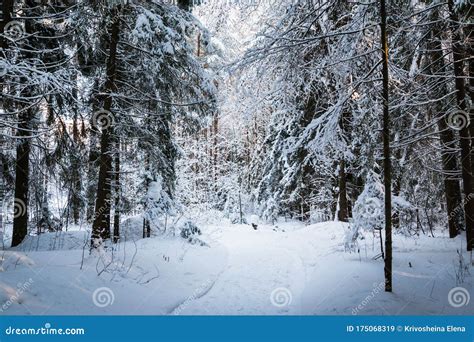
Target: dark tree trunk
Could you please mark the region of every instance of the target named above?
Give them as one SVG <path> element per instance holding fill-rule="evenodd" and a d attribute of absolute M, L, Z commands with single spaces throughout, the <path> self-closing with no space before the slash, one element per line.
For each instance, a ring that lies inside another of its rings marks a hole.
<path fill-rule="evenodd" d="M 72 155 L 72 166 L 71 170 L 72 186 L 72 200 L 71 198 L 73 220 L 75 224 L 78 224 L 82 207 L 81 192 L 81 188 L 82 186 L 80 170 L 81 165 L 79 145 L 80 145 L 80 141 L 78 125 L 77 118 L 77 113 L 75 111 L 73 121 L 73 139 L 74 149 Z"/>
<path fill-rule="evenodd" d="M 143 238 L 150 238 L 151 236 L 151 228 L 150 223 L 148 219 L 144 218 L 143 221 Z"/>
<path fill-rule="evenodd" d="M 460 46 L 466 48 L 463 55 L 468 61 L 469 87 L 467 87 L 471 102 L 471 104 L 467 111 L 471 121 L 470 127 L 471 141 L 471 171 L 474 171 L 474 120 L 474 43 L 474 39 L 472 19 L 474 7 L 472 5 L 472 1 L 468 1 L 461 10 L 466 21 L 468 23 L 465 27 L 465 36 L 464 41 L 468 43 L 464 45 L 459 41 Z M 467 224 L 466 226 L 466 233 L 468 244 L 467 249 L 471 251 L 474 247 L 474 223 L 469 231 Z M 472 191 L 469 199 L 470 203 L 474 200 Z M 474 192 L 474 178 L 471 183 L 473 187 Z M 471 213 L 471 218 L 474 217 Z M 474 209 L 474 204 L 472 209 Z"/>
<path fill-rule="evenodd" d="M 347 173 L 346 166 L 346 162 L 343 155 L 339 163 L 339 195 L 338 204 L 339 202 L 338 220 L 344 222 L 348 222 L 350 215 L 351 210 L 349 201 L 348 200 L 348 182 L 350 178 L 351 180 L 351 175 Z M 339 125 L 345 139 L 350 139 L 352 132 L 351 123 L 352 119 L 350 111 L 344 111 L 341 117 Z"/>
<path fill-rule="evenodd" d="M 338 220 L 344 222 L 348 222 L 348 210 L 347 191 L 347 187 L 345 167 L 345 163 L 344 159 L 341 159 L 339 167 L 339 197 L 338 204 L 339 202 Z"/>
<path fill-rule="evenodd" d="M 433 108 L 438 119 L 438 126 L 441 148 L 441 157 L 443 172 L 445 194 L 448 222 L 449 234 L 450 238 L 456 237 L 461 230 L 463 222 L 461 215 L 463 214 L 462 207 L 461 191 L 459 182 L 457 179 L 458 165 L 455 138 L 454 132 L 447 126 L 447 116 L 444 112 L 443 107 L 443 102 L 438 102 Z M 446 71 L 443 52 L 440 38 L 441 34 L 439 25 L 433 27 L 429 49 L 431 52 L 431 75 L 437 75 L 444 76 Z M 439 83 L 439 87 L 435 94 L 436 98 L 440 98 L 449 92 L 443 78 Z M 439 17 L 434 10 L 433 21 L 438 21 Z"/>
<path fill-rule="evenodd" d="M 110 238 L 110 213 L 111 191 L 111 184 L 112 162 L 111 151 L 112 135 L 113 129 L 112 125 L 107 125 L 102 129 L 101 140 L 100 165 L 96 203 L 95 210 L 95 215 L 92 230 L 92 247 L 97 247 L 100 240 L 104 240 Z M 120 30 L 120 22 L 118 8 L 112 12 L 110 35 L 110 45 L 108 53 L 106 79 L 104 92 L 109 94 L 115 90 L 115 84 L 117 57 L 117 48 Z M 109 114 L 112 106 L 112 95 L 105 95 L 103 110 Z M 110 119 L 112 123 L 112 118 L 108 118 Z"/>
<path fill-rule="evenodd" d="M 120 240 L 120 200 L 121 195 L 120 174 L 120 140 L 117 136 L 116 141 L 115 166 L 115 180 L 114 184 L 115 188 L 114 219 L 113 242 L 116 243 Z"/>
<path fill-rule="evenodd" d="M 463 221 L 460 217 L 463 211 L 458 208 L 462 208 L 461 203 L 462 203 L 460 185 L 456 178 L 456 174 L 458 170 L 458 164 L 456 158 L 456 156 L 452 154 L 455 149 L 454 144 L 454 135 L 447 126 L 444 119 L 440 119 L 438 122 L 438 126 L 440 138 L 440 142 L 442 146 L 441 156 L 444 175 L 443 175 L 445 195 L 446 204 L 448 219 L 448 226 L 450 239 L 457 236 L 461 230 Z M 442 109 L 438 107 L 438 113 L 442 113 Z"/>
<path fill-rule="evenodd" d="M 381 0 L 380 14 L 381 18 L 381 39 L 383 62 L 383 143 L 384 165 L 384 177 L 385 199 L 385 265 L 384 269 L 385 277 L 385 292 L 392 292 L 392 230 L 391 189 L 391 167 L 390 132 L 389 101 L 389 76 L 388 63 L 389 57 L 386 24 L 387 20 L 387 16 L 385 0 Z"/>
<path fill-rule="evenodd" d="M 217 112 L 215 112 L 213 117 L 212 130 L 213 139 L 212 146 L 213 144 L 212 151 L 212 167 L 214 186 L 213 186 L 215 194 L 217 194 L 218 190 L 218 184 L 217 180 L 218 176 L 218 139 L 219 121 L 219 117 Z"/>
<path fill-rule="evenodd" d="M 2 18 L 0 22 L 0 32 L 4 32 L 4 28 L 6 24 L 10 22 L 12 19 L 11 17 L 13 9 L 13 0 L 3 0 L 1 4 Z M 0 204 L 3 208 L 5 197 L 4 171 L 6 168 L 6 159 L 3 154 L 1 150 L 0 151 L 0 172 L 2 173 L 0 176 Z M 0 49 L 3 59 L 7 57 L 5 52 L 8 47 L 8 39 L 2 36 L 0 39 Z M 0 212 L 0 237 L 3 243 L 3 233 L 4 229 L 3 224 L 3 209 Z M 5 141 L 0 133 L 0 149 L 4 147 Z M 3 104 L 5 109 L 7 106 L 4 100 Z"/>
<path fill-rule="evenodd" d="M 15 167 L 15 190 L 14 194 L 15 208 L 15 212 L 13 224 L 12 247 L 19 245 L 27 235 L 28 213 L 29 178 L 29 168 L 31 129 L 30 121 L 33 116 L 33 109 L 29 109 L 20 113 L 17 134 L 16 164 Z"/>
<path fill-rule="evenodd" d="M 338 219 L 337 214 L 337 210 L 339 199 L 339 192 L 335 190 L 337 189 L 339 185 L 339 181 L 338 177 L 332 177 L 331 180 L 331 189 L 332 187 L 331 193 L 330 214 L 332 220 L 336 221 Z M 337 171 L 337 166 L 338 162 L 337 161 L 333 161 L 331 167 L 332 170 Z"/>
<path fill-rule="evenodd" d="M 471 130 L 474 125 L 474 56 L 474 39 L 472 19 L 472 12 L 474 7 L 468 5 L 469 16 L 467 13 L 465 18 L 471 18 L 471 23 L 466 27 L 467 33 L 466 35 L 467 37 L 466 41 L 470 43 L 467 46 L 467 51 L 466 55 L 469 59 L 469 93 L 471 101 L 471 105 L 469 111 L 469 115 L 471 119 Z M 471 251 L 474 247 L 474 224 L 470 231 L 470 238 L 467 239 L 471 241 Z M 473 137 L 471 132 L 471 152 L 474 152 L 474 143 L 472 140 Z M 471 162 L 471 170 L 474 170 L 474 157 L 472 157 Z M 471 202 L 473 199 L 471 196 Z"/>
<path fill-rule="evenodd" d="M 470 148 L 472 143 L 471 141 L 474 137 L 474 124 L 469 125 L 465 124 L 460 130 L 461 162 L 462 169 L 463 187 L 465 197 L 464 204 L 464 208 L 466 227 L 466 242 L 467 250 L 471 251 L 474 244 L 474 202 L 471 198 L 474 196 L 473 189 L 474 184 L 471 167 Z M 451 27 L 453 60 L 454 68 L 456 94 L 458 109 L 457 115 L 464 115 L 468 116 L 465 85 L 463 67 L 464 67 L 462 50 L 463 46 L 460 29 L 458 24 L 458 19 L 454 11 L 453 0 L 448 0 L 448 4 L 450 15 Z"/>
<path fill-rule="evenodd" d="M 148 206 L 147 202 L 146 201 L 144 205 L 143 232 L 143 238 L 146 238 L 151 236 L 151 227 L 150 222 L 147 217 Z M 149 174 L 150 169 L 150 165 L 149 156 L 147 155 L 145 159 L 145 170 L 147 170 L 146 174 Z M 148 176 L 145 180 L 146 183 L 145 188 L 146 193 L 148 193 L 149 187 L 151 180 Z"/>
<path fill-rule="evenodd" d="M 97 174 L 98 166 L 98 162 L 100 155 L 100 151 L 97 149 L 98 135 L 97 129 L 91 120 L 89 132 L 89 151 L 88 162 L 87 181 L 86 198 L 87 202 L 86 217 L 88 222 L 93 222 L 95 205 L 96 193 L 97 185 L 95 179 L 95 175 Z"/>
<path fill-rule="evenodd" d="M 31 140 L 32 120 L 35 114 L 35 107 L 21 108 L 18 115 L 17 138 L 16 159 L 15 168 L 15 183 L 14 200 L 15 208 L 13 225 L 12 246 L 16 246 L 21 243 L 27 234 L 28 214 L 29 180 L 30 172 L 29 168 L 31 145 Z M 26 44 L 23 54 L 24 58 L 30 58 L 34 47 L 29 45 L 32 43 L 29 39 L 26 39 L 24 44 Z M 26 86 L 21 95 L 27 98 L 32 95 L 32 89 L 28 84 L 28 80 L 22 79 Z M 13 8 L 13 1 L 6 1 L 3 6 L 9 11 L 8 15 L 4 13 L 6 19 L 11 20 L 11 12 Z M 32 19 L 25 21 L 25 30 L 27 34 L 33 32 Z M 33 16 L 30 9 L 27 5 L 25 14 Z M 9 44 L 5 42 L 6 46 Z"/>

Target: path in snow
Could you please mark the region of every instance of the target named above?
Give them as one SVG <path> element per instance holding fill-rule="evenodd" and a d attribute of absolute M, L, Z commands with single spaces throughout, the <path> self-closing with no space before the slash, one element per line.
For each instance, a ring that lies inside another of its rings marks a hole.
<path fill-rule="evenodd" d="M 359 242 L 360 253 L 346 253 L 342 243 L 346 225 L 336 222 L 328 222 L 309 226 L 297 226 L 287 231 L 273 231 L 271 227 L 265 226 L 256 231 L 247 226 L 232 226 L 223 228 L 215 239 L 226 248 L 228 257 L 226 265 L 209 290 L 182 305 L 180 313 L 194 315 L 218 314 L 239 315 L 266 315 L 285 314 L 296 315 L 339 314 L 343 315 L 360 314 L 385 315 L 412 314 L 472 314 L 474 300 L 462 307 L 450 306 L 448 295 L 450 290 L 460 285 L 472 294 L 474 293 L 472 274 L 466 276 L 462 285 L 456 282 L 457 245 L 462 244 L 462 237 L 452 240 L 444 237 L 432 238 L 424 236 L 419 238 L 396 235 L 394 239 L 394 293 L 384 293 L 383 261 L 371 258 L 380 252 L 378 238 L 366 233 L 366 240 Z"/>
<path fill-rule="evenodd" d="M 308 277 L 308 273 L 319 266 L 317 261 L 320 256 L 334 252 L 334 245 L 342 240 L 336 241 L 336 234 L 330 231 L 333 227 L 324 226 L 330 230 L 319 236 L 319 244 L 315 241 L 308 240 L 308 229 L 318 230 L 314 225 L 310 228 L 301 226 L 299 230 L 285 232 L 280 230 L 276 232 L 268 226 L 264 226 L 255 231 L 248 226 L 238 226 L 227 227 L 217 239 L 227 250 L 228 256 L 228 263 L 210 290 L 184 307 L 181 314 L 228 314 L 232 315 L 247 314 L 300 314 L 302 310 L 302 297 Z M 339 235 L 342 235 L 342 227 L 338 224 Z M 334 240 L 327 244 L 325 239 Z"/>
<path fill-rule="evenodd" d="M 343 238 L 347 225 L 335 221 L 305 226 L 298 222 L 279 223 L 279 228 L 261 224 L 255 232 L 250 225 L 201 225 L 205 239 L 210 247 L 192 245 L 181 239 L 160 237 L 123 243 L 115 250 L 113 263 L 100 259 L 93 255 L 83 254 L 82 247 L 88 240 L 83 232 L 44 234 L 39 238 L 30 237 L 20 247 L 0 253 L 0 303 L 5 314 L 58 314 L 203 315 L 277 315 L 360 314 L 364 315 L 467 314 L 474 312 L 474 299 L 466 305 L 457 307 L 450 305 L 448 295 L 453 288 L 462 287 L 474 297 L 474 272 L 463 272 L 463 282 L 459 282 L 459 257 L 456 250 L 464 250 L 464 237 L 449 239 L 436 232 L 436 239 L 426 236 L 414 237 L 394 236 L 394 293 L 384 293 L 383 288 L 383 261 L 371 259 L 379 252 L 378 240 L 368 233 L 359 243 L 360 253 L 348 253 L 344 251 Z M 94 298 L 96 291 L 105 288 L 110 292 L 112 301 L 106 305 L 96 305 Z M 469 264 L 469 256 L 464 252 L 464 265 Z"/>

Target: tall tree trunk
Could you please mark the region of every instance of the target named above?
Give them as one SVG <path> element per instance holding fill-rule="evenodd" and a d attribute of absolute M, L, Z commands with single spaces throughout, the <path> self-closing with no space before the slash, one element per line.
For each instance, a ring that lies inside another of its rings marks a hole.
<path fill-rule="evenodd" d="M 147 198 L 144 204 L 143 225 L 143 238 L 146 238 L 151 236 L 151 225 L 149 220 L 147 216 L 148 210 L 148 200 Z M 151 180 L 148 176 L 149 174 L 150 176 L 150 162 L 148 154 L 145 158 L 144 164 L 147 176 L 145 180 L 145 193 L 148 193 Z"/>
<path fill-rule="evenodd" d="M 348 211 L 347 190 L 347 186 L 345 167 L 345 160 L 341 158 L 339 168 L 339 199 L 338 201 L 339 205 L 338 216 L 338 220 L 344 222 L 348 222 Z"/>
<path fill-rule="evenodd" d="M 463 186 L 465 198 L 464 203 L 464 207 L 466 227 L 466 244 L 468 252 L 472 250 L 474 243 L 474 193 L 473 189 L 474 183 L 471 166 L 470 149 L 473 144 L 471 139 L 474 139 L 474 124 L 468 125 L 469 120 L 468 116 L 465 85 L 464 78 L 465 77 L 463 67 L 464 67 L 462 50 L 463 46 L 457 15 L 455 14 L 453 0 L 448 0 L 448 6 L 450 14 L 452 46 L 455 81 L 456 95 L 458 108 L 458 112 L 453 114 L 465 116 L 466 124 L 460 130 L 461 159 Z"/>
<path fill-rule="evenodd" d="M 115 165 L 115 180 L 114 184 L 115 188 L 114 219 L 113 242 L 116 243 L 120 240 L 120 200 L 121 195 L 120 172 L 120 139 L 116 136 L 116 142 Z"/>
<path fill-rule="evenodd" d="M 219 118 L 217 110 L 214 114 L 213 119 L 212 129 L 213 133 L 213 140 L 212 145 L 213 143 L 212 151 L 213 149 L 212 158 L 212 166 L 213 174 L 214 190 L 215 194 L 217 194 L 218 188 L 217 180 L 218 176 L 218 162 L 217 164 L 218 156 L 218 138 L 219 122 Z"/>
<path fill-rule="evenodd" d="M 472 5 L 472 1 L 468 2 L 464 9 L 466 13 L 465 14 L 466 21 L 467 20 L 471 19 L 465 29 L 465 41 L 469 43 L 466 46 L 465 56 L 468 60 L 469 84 L 468 90 L 471 102 L 469 113 L 470 113 L 470 118 L 474 118 L 474 26 L 472 23 L 472 19 L 474 8 Z M 474 161 L 474 157 L 472 161 L 470 162 Z M 474 168 L 471 166 L 472 170 Z"/>
<path fill-rule="evenodd" d="M 346 163 L 343 155 L 340 160 L 339 165 L 339 195 L 338 204 L 339 202 L 338 220 L 344 222 L 348 222 L 349 217 L 351 212 L 350 205 L 348 201 L 348 182 L 351 177 L 350 174 L 347 174 L 346 167 Z M 351 112 L 346 110 L 342 115 L 339 124 L 340 128 L 345 139 L 350 139 L 352 132 L 351 124 L 352 120 L 352 116 Z M 350 79 L 347 81 L 350 82 Z"/>
<path fill-rule="evenodd" d="M 449 237 L 453 238 L 457 236 L 461 230 L 463 222 L 461 216 L 464 211 L 459 211 L 462 202 L 460 186 L 456 175 L 458 168 L 456 157 L 452 151 L 455 151 L 454 142 L 454 135 L 447 126 L 444 118 L 439 120 L 438 121 L 438 125 L 441 148 L 441 157 L 443 172 L 443 177 L 448 221 Z M 441 106 L 437 105 L 438 116 L 442 111 Z"/>
<path fill-rule="evenodd" d="M 471 125 L 471 129 L 473 129 L 474 123 L 474 36 L 473 31 L 472 17 L 474 8 L 471 1 L 467 5 L 467 9 L 466 18 L 472 18 L 466 28 L 466 41 L 468 42 L 467 46 L 466 57 L 469 58 L 469 88 L 468 86 L 471 102 L 469 110 L 469 115 L 473 123 Z M 470 233 L 470 239 L 468 238 L 471 242 L 471 251 L 474 247 L 474 226 L 473 224 Z M 471 134 L 471 151 L 474 152 L 474 144 L 472 140 L 473 136 Z M 471 161 L 471 170 L 474 170 L 474 156 Z M 474 199 L 471 196 L 471 203 Z"/>
<path fill-rule="evenodd" d="M 98 133 L 97 128 L 91 119 L 89 131 L 89 148 L 88 165 L 87 178 L 86 199 L 87 201 L 86 218 L 88 222 L 93 222 L 94 216 L 96 193 L 97 185 L 95 177 L 97 173 L 98 167 L 98 163 L 100 156 L 100 152 L 97 147 L 98 139 Z"/>
<path fill-rule="evenodd" d="M 101 140 L 100 165 L 96 203 L 95 210 L 95 215 L 92 230 L 92 247 L 98 247 L 101 240 L 110 238 L 110 212 L 111 190 L 111 177 L 112 165 L 111 148 L 113 128 L 112 125 L 107 125 L 102 129 Z M 112 96 L 110 95 L 115 89 L 115 84 L 117 57 L 117 48 L 120 30 L 120 24 L 119 11 L 116 7 L 112 13 L 111 18 L 110 41 L 110 45 L 108 53 L 106 79 L 104 92 L 108 94 L 105 96 L 103 109 L 105 113 L 110 113 L 112 105 Z M 113 122 L 112 118 L 108 118 Z"/>
<path fill-rule="evenodd" d="M 388 63 L 389 57 L 387 35 L 387 16 L 385 0 L 381 0 L 380 5 L 381 27 L 381 39 L 383 62 L 383 143 L 384 165 L 385 211 L 385 265 L 384 269 L 385 277 L 385 292 L 392 292 L 392 241 L 391 190 L 391 167 L 390 134 L 389 100 L 389 76 Z"/>
<path fill-rule="evenodd" d="M 20 113 L 17 134 L 18 141 L 17 142 L 16 156 L 15 173 L 15 183 L 14 200 L 15 212 L 13 224 L 12 247 L 19 245 L 27 235 L 28 213 L 29 179 L 29 162 L 31 146 L 30 147 L 31 131 L 31 119 L 33 116 L 33 109 L 30 108 Z"/>
<path fill-rule="evenodd" d="M 72 196 L 71 201 L 73 218 L 74 224 L 78 224 L 79 222 L 82 204 L 81 195 L 81 177 L 80 170 L 81 164 L 79 146 L 80 142 L 78 125 L 77 118 L 77 112 L 75 111 L 73 119 L 73 139 L 74 149 L 72 153 L 71 174 L 72 181 L 71 182 L 72 192 Z"/>
<path fill-rule="evenodd" d="M 463 222 L 462 215 L 464 211 L 460 210 L 462 201 L 460 185 L 456 177 L 458 170 L 458 165 L 455 138 L 454 132 L 447 126 L 447 116 L 444 112 L 443 107 L 443 102 L 441 101 L 432 106 L 438 119 L 438 126 L 441 148 L 441 157 L 445 194 L 448 222 L 449 235 L 451 239 L 457 236 L 461 230 Z M 431 62 L 430 69 L 432 75 L 445 75 L 446 70 L 444 60 L 444 56 L 441 41 L 441 32 L 439 26 L 435 24 L 433 27 L 429 47 L 431 54 Z M 434 94 L 436 98 L 440 98 L 449 91 L 443 78 L 439 83 L 438 91 Z M 436 10 L 432 17 L 434 23 L 440 19 Z"/>
<path fill-rule="evenodd" d="M 0 148 L 3 150 L 0 150 L 0 172 L 2 173 L 0 176 L 0 205 L 3 207 L 5 199 L 4 170 L 6 167 L 4 163 L 7 158 L 4 158 L 3 149 L 5 142 L 3 136 L 1 136 L 3 132 L 0 131 Z M 1 3 L 2 19 L 0 22 L 0 32 L 4 32 L 4 26 L 12 20 L 13 4 L 13 0 L 3 0 Z M 0 50 L 2 54 L 1 58 L 2 57 L 6 59 L 6 50 L 8 47 L 8 39 L 5 37 L 0 37 Z M 3 210 L 0 210 L 0 238 L 3 244 L 3 233 L 4 229 L 3 224 Z M 4 100 L 4 110 L 7 107 Z"/>
<path fill-rule="evenodd" d="M 31 139 L 32 121 L 34 117 L 36 108 L 30 105 L 25 109 L 20 109 L 18 117 L 18 123 L 16 135 L 17 141 L 15 171 L 15 189 L 14 193 L 15 211 L 13 225 L 12 246 L 16 246 L 21 243 L 27 234 L 28 214 L 28 209 L 30 166 Z M 31 57 L 34 46 L 30 46 L 31 42 L 29 39 L 26 39 L 23 55 L 26 59 Z M 32 95 L 32 88 L 28 84 L 28 80 L 24 77 L 21 82 L 26 83 L 22 94 L 26 99 Z M 27 35 L 33 33 L 33 19 L 29 19 L 25 21 L 25 30 Z M 25 13 L 26 17 L 30 16 L 35 17 L 31 12 L 30 3 L 25 7 Z M 5 1 L 8 4 L 10 12 L 13 8 L 13 2 Z M 5 17 L 11 19 L 11 13 Z"/>
<path fill-rule="evenodd" d="M 143 238 L 145 238 L 150 237 L 151 233 L 150 223 L 148 219 L 144 218 L 143 221 Z"/>

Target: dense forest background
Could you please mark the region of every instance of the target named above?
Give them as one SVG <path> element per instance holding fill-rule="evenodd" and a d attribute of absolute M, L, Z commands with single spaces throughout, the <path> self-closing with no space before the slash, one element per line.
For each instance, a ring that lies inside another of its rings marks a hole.
<path fill-rule="evenodd" d="M 473 120 L 474 83 L 472 5 L 468 0 L 409 0 L 373 1 L 322 0 L 240 1 L 131 1 L 2 0 L 0 77 L 2 92 L 0 119 L 0 199 L 3 208 L 0 223 L 4 248 L 19 246 L 26 236 L 77 228 L 90 230 L 90 251 L 120 242 L 124 233 L 123 224 L 129 217 L 140 217 L 142 238 L 171 234 L 186 234 L 178 223 L 185 216 L 189 235 L 197 231 L 191 219 L 205 215 L 219 215 L 239 224 L 250 223 L 249 214 L 273 224 L 283 217 L 310 223 L 334 220 L 351 223 L 346 245 L 350 248 L 362 230 L 384 231 L 386 272 L 391 272 L 391 233 L 410 236 L 441 231 L 453 238 L 464 234 L 462 249 L 470 251 L 474 245 L 474 129 Z"/>

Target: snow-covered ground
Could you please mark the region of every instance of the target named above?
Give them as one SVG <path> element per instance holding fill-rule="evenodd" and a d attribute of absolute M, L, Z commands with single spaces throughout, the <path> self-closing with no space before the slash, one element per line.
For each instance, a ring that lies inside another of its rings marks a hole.
<path fill-rule="evenodd" d="M 87 247 L 88 237 L 84 231 L 43 234 L 39 237 L 29 237 L 21 246 L 1 252 L 0 279 L 0 314 L 41 314 L 76 315 L 80 314 L 175 315 L 314 315 L 365 314 L 387 315 L 428 314 L 459 315 L 474 313 L 474 298 L 465 306 L 466 296 L 473 295 L 474 278 L 471 266 L 461 267 L 457 250 L 464 250 L 462 237 L 452 240 L 445 237 L 414 237 L 394 236 L 394 293 L 385 293 L 383 287 L 383 261 L 371 258 L 379 253 L 380 247 L 377 237 L 367 234 L 365 239 L 359 242 L 359 253 L 345 251 L 343 240 L 347 225 L 337 222 L 327 222 L 306 226 L 298 222 L 280 222 L 277 226 L 259 225 L 257 231 L 248 225 L 232 225 L 223 220 L 221 224 L 202 225 L 203 234 L 201 238 L 208 246 L 193 245 L 178 237 L 128 240 L 119 244 L 114 251 L 103 251 L 90 255 Z M 464 265 L 469 265 L 471 256 L 463 252 Z"/>

